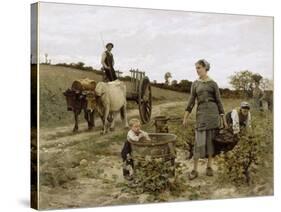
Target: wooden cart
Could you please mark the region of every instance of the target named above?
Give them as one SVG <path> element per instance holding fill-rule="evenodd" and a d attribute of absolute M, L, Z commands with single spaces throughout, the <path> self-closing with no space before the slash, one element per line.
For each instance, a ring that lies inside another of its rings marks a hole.
<path fill-rule="evenodd" d="M 145 72 L 143 72 L 136 70 L 130 70 L 131 75 L 131 79 L 130 83 L 126 83 L 127 89 L 127 95 L 126 93 L 127 100 L 132 100 L 137 102 L 139 109 L 140 120 L 141 118 L 142 123 L 147 123 L 150 121 L 152 112 L 152 95 L 150 82 L 149 78 L 145 76 Z"/>

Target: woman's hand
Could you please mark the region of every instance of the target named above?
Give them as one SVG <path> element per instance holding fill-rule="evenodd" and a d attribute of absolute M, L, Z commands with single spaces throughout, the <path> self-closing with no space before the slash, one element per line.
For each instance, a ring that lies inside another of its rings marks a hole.
<path fill-rule="evenodd" d="M 187 127 L 187 121 L 189 114 L 189 112 L 187 111 L 185 111 L 183 121 L 183 123 L 182 123 L 184 127 Z"/>
<path fill-rule="evenodd" d="M 224 123 L 224 128 L 226 129 L 230 128 L 229 127 L 226 121 Z"/>
<path fill-rule="evenodd" d="M 226 116 L 224 114 L 220 114 L 221 118 L 221 120 L 220 124 L 221 122 L 220 126 L 221 128 L 228 129 L 229 128 L 228 124 L 226 120 Z"/>
<path fill-rule="evenodd" d="M 187 119 L 185 117 L 183 120 L 183 126 L 186 127 L 187 127 Z"/>
<path fill-rule="evenodd" d="M 226 120 L 226 116 L 224 114 L 223 118 L 224 126 L 225 129 L 228 129 L 229 128 L 228 124 Z"/>

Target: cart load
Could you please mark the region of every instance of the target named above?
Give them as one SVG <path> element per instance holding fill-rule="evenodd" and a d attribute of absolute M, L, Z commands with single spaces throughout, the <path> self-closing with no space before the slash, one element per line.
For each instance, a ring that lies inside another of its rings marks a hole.
<path fill-rule="evenodd" d="M 72 90 L 79 91 L 94 91 L 96 87 L 97 82 L 94 80 L 92 80 L 88 78 L 83 78 L 85 79 L 81 79 L 75 80 L 72 84 Z"/>

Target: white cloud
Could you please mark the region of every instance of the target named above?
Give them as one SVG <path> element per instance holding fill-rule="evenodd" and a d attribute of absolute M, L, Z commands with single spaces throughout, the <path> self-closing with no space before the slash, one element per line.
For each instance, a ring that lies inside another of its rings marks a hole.
<path fill-rule="evenodd" d="M 144 71 L 152 80 L 163 81 L 163 74 L 170 70 L 173 74 L 173 78 L 178 80 L 185 79 L 194 80 L 197 76 L 193 65 L 198 59 L 205 58 L 210 61 L 212 68 L 210 74 L 218 83 L 222 87 L 228 87 L 228 77 L 236 71 L 247 69 L 251 71 L 260 73 L 270 79 L 273 79 L 273 66 L 272 62 L 273 52 L 273 18 L 265 17 L 185 12 L 127 8 L 119 8 L 95 6 L 63 4 L 41 3 L 40 18 L 40 43 L 41 55 L 47 52 L 53 62 L 71 62 L 82 61 L 96 68 L 100 68 L 100 56 L 103 50 L 103 39 L 105 43 L 110 41 L 115 44 L 114 52 L 116 63 L 116 68 L 128 73 L 129 68 L 137 68 Z"/>

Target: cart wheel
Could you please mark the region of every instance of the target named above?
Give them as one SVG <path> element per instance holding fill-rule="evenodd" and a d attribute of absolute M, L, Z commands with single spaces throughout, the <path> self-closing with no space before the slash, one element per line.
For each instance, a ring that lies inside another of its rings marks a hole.
<path fill-rule="evenodd" d="M 144 77 L 140 82 L 139 86 L 138 97 L 139 111 L 141 120 L 144 124 L 149 122 L 151 118 L 152 108 L 152 103 L 151 86 L 148 77 Z"/>

